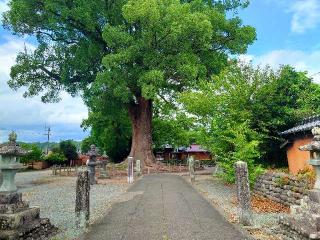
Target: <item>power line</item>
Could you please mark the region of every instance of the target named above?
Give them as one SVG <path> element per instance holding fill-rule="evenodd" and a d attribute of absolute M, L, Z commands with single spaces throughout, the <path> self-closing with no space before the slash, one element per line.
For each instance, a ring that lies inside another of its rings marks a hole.
<path fill-rule="evenodd" d="M 45 124 L 45 133 L 43 135 L 47 136 L 47 155 L 49 152 L 49 147 L 50 141 L 51 129 L 49 125 L 48 128 Z"/>

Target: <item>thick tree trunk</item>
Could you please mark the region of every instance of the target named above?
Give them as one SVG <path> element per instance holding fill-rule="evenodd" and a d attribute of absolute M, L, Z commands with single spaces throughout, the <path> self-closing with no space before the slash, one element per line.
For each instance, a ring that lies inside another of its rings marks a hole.
<path fill-rule="evenodd" d="M 152 101 L 143 98 L 139 96 L 137 104 L 129 108 L 129 113 L 132 125 L 132 142 L 130 154 L 135 160 L 140 159 L 143 167 L 151 165 L 155 163 L 155 158 L 152 149 Z"/>

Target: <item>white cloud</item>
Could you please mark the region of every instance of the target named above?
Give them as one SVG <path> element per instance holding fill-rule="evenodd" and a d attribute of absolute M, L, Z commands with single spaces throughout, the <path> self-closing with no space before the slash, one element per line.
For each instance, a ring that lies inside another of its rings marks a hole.
<path fill-rule="evenodd" d="M 81 130 L 80 125 L 83 119 L 87 117 L 87 109 L 80 97 L 73 98 L 66 93 L 62 93 L 62 101 L 58 103 L 45 104 L 41 102 L 40 97 L 30 98 L 26 99 L 22 97 L 23 89 L 16 91 L 11 90 L 6 83 L 9 79 L 10 67 L 15 63 L 15 59 L 18 52 L 24 49 L 24 45 L 29 49 L 35 48 L 31 44 L 20 39 L 6 37 L 4 43 L 0 44 L 0 142 L 7 138 L 8 131 L 13 130 L 17 130 L 20 140 L 29 141 L 44 141 L 43 129 L 45 123 L 51 125 L 53 132 L 53 138 L 56 140 L 72 138 L 75 139 L 80 139 L 85 135 Z"/>
<path fill-rule="evenodd" d="M 299 71 L 308 71 L 309 76 L 313 77 L 315 82 L 320 83 L 320 74 L 316 74 L 320 71 L 320 51 L 306 52 L 298 50 L 274 50 L 263 55 L 257 56 L 249 55 L 241 56 L 240 59 L 246 61 L 250 60 L 256 65 L 269 65 L 273 68 L 277 68 L 281 65 L 289 64 Z"/>
<path fill-rule="evenodd" d="M 17 53 L 24 50 L 24 47 L 31 50 L 35 49 L 35 47 L 27 42 L 17 38 L 5 36 L 2 40 L 4 41 L 4 43 L 0 45 L 0 74 L 4 74 L 9 75 L 11 66 L 14 65 Z"/>
<path fill-rule="evenodd" d="M 294 33 L 303 33 L 309 30 L 316 28 L 320 23 L 320 0 L 263 0 L 267 3 L 273 5 L 275 4 L 284 9 L 285 12 L 292 14 L 291 25 L 291 31 Z"/>
<path fill-rule="evenodd" d="M 0 0 L 0 14 L 1 14 L 9 9 L 8 5 L 7 5 L 9 1 L 7 0 Z"/>
<path fill-rule="evenodd" d="M 304 33 L 306 30 L 315 28 L 319 23 L 320 25 L 320 1 L 318 0 L 299 0 L 294 2 L 292 6 L 289 8 L 289 12 L 293 13 L 291 24 L 291 28 L 292 32 L 299 33 Z"/>

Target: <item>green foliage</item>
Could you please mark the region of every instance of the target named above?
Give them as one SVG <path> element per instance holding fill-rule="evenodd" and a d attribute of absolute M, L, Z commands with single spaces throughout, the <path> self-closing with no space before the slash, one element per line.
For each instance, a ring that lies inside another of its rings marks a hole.
<path fill-rule="evenodd" d="M 43 155 L 41 150 L 37 145 L 33 144 L 22 144 L 22 148 L 29 151 L 27 155 L 21 157 L 20 160 L 21 163 L 30 163 L 36 161 L 43 161 Z"/>
<path fill-rule="evenodd" d="M 155 116 L 153 120 L 153 130 L 152 134 L 153 138 L 154 149 L 161 149 L 167 144 L 178 147 L 179 146 L 187 146 L 197 141 L 199 133 L 195 124 L 194 118 L 188 116 L 185 113 L 176 111 L 171 111 L 166 114 L 159 114 L 159 112 L 154 114 Z"/>
<path fill-rule="evenodd" d="M 199 91 L 189 91 L 182 94 L 180 100 L 189 112 L 197 116 L 197 121 L 202 132 L 200 140 L 201 144 L 205 146 L 212 151 L 225 170 L 223 177 L 230 182 L 234 181 L 234 163 L 239 160 L 247 162 L 250 173 L 250 182 L 261 172 L 261 168 L 256 166 L 259 161 L 268 164 L 279 163 L 279 150 L 280 141 L 278 133 L 292 126 L 299 119 L 307 113 L 311 114 L 319 108 L 313 101 L 316 97 L 309 99 L 304 96 L 317 94 L 320 85 L 312 83 L 311 79 L 307 77 L 306 73 L 298 72 L 288 66 L 283 66 L 277 73 L 268 68 L 263 69 L 255 68 L 249 65 L 237 63 L 232 65 L 209 82 L 202 82 L 199 86 Z"/>
<path fill-rule="evenodd" d="M 108 114 L 108 110 L 106 108 L 109 106 L 102 103 L 96 103 L 97 108 L 94 113 L 92 112 L 89 113 L 89 118 L 83 122 L 83 127 L 87 128 L 91 126 L 91 135 L 83 141 L 82 150 L 83 152 L 87 152 L 90 148 L 90 145 L 94 144 L 98 146 L 100 150 L 105 151 L 108 156 L 115 162 L 121 162 L 124 158 L 128 156 L 130 149 L 131 131 L 131 127 L 129 119 L 125 111 L 116 111 L 112 114 Z"/>
<path fill-rule="evenodd" d="M 90 151 L 90 146 L 93 144 L 95 144 L 97 147 L 98 145 L 92 136 L 87 136 L 89 137 L 84 138 L 81 143 L 81 153 L 85 154 L 88 153 L 89 149 Z"/>
<path fill-rule="evenodd" d="M 77 148 L 74 144 L 72 140 L 67 140 L 65 141 L 61 141 L 59 145 L 60 150 L 69 162 L 73 160 L 77 160 L 78 158 Z"/>
<path fill-rule="evenodd" d="M 61 164 L 65 163 L 67 159 L 66 158 L 62 153 L 52 152 L 48 154 L 44 159 L 51 164 Z"/>
<path fill-rule="evenodd" d="M 139 112 L 141 99 L 148 101 L 151 106 L 160 98 L 172 103 L 176 101 L 177 92 L 181 92 L 191 88 L 197 89 L 199 83 L 208 80 L 212 74 L 217 74 L 228 65 L 229 54 L 245 53 L 249 44 L 255 40 L 256 36 L 254 28 L 243 25 L 236 12 L 239 8 L 247 6 L 248 1 L 236 0 L 211 1 L 203 0 L 182 1 L 176 0 L 149 0 L 85 1 L 81 0 L 67 1 L 43 0 L 10 0 L 10 10 L 4 13 L 4 26 L 16 34 L 34 36 L 39 43 L 35 51 L 26 50 L 18 54 L 16 65 L 11 68 L 10 88 L 28 87 L 24 97 L 32 97 L 43 92 L 42 101 L 47 102 L 59 100 L 59 91 L 64 90 L 73 95 L 83 91 L 85 101 L 90 111 L 89 119 L 83 126 L 92 126 L 92 136 L 109 155 L 118 159 L 125 152 L 128 145 L 128 111 L 133 108 Z M 166 141 L 155 131 L 158 143 Z M 120 148 L 120 152 L 113 151 Z M 171 126 L 173 130 L 177 127 Z"/>

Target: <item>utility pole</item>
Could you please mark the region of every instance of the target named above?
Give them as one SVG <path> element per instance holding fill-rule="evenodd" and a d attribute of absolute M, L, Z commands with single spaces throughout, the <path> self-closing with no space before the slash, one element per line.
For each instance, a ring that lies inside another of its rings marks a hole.
<path fill-rule="evenodd" d="M 45 124 L 45 131 L 44 135 L 47 136 L 47 150 L 46 154 L 48 155 L 49 151 L 49 147 L 50 141 L 51 129 L 49 125 L 48 128 Z"/>

